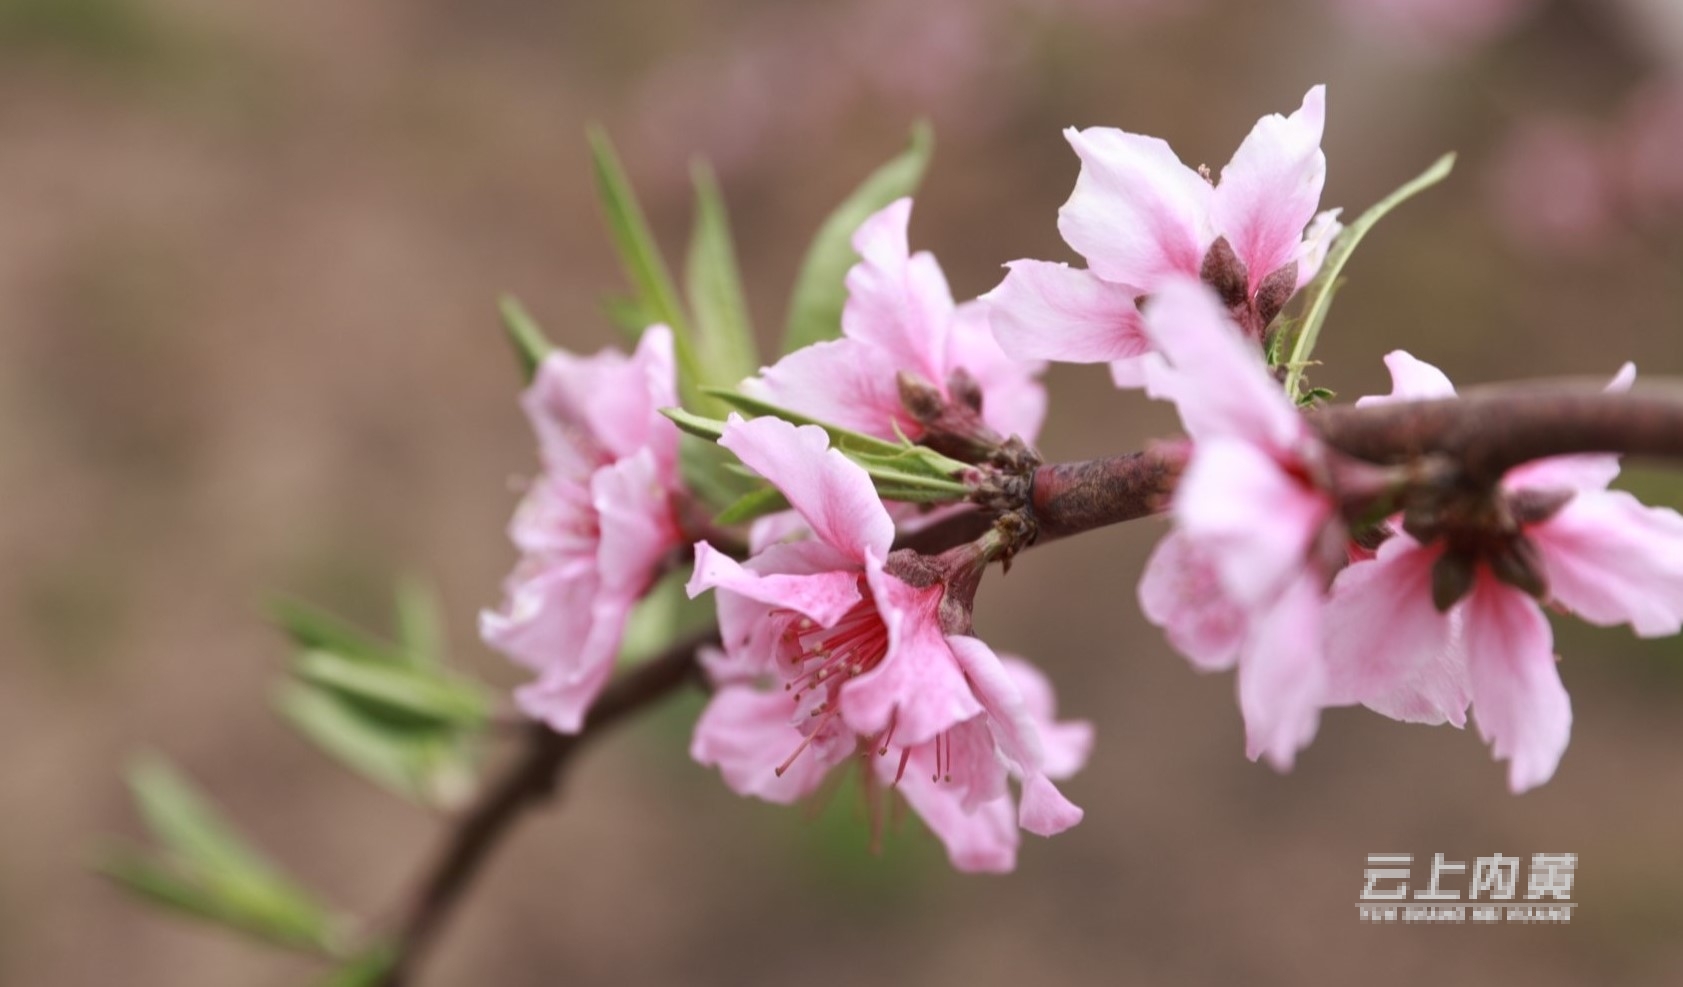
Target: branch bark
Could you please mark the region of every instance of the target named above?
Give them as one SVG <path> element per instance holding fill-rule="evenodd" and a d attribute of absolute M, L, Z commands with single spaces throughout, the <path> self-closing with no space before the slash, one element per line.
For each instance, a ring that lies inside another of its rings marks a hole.
<path fill-rule="evenodd" d="M 582 731 L 575 735 L 558 734 L 540 722 L 527 725 L 519 755 L 502 774 L 488 784 L 478 800 L 462 814 L 426 873 L 418 890 L 404 908 L 393 947 L 394 957 L 379 985 L 397 987 L 411 983 L 419 959 L 478 874 L 490 854 L 526 810 L 552 797 L 576 751 L 619 721 L 669 695 L 688 682 L 700 682 L 695 656 L 700 647 L 717 641 L 716 629 L 681 642 L 609 685 L 593 708 Z"/>

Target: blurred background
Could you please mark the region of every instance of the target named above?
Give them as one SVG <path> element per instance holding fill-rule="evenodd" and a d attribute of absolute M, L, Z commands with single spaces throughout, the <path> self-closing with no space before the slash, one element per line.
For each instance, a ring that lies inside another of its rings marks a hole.
<path fill-rule="evenodd" d="M 1357 254 L 1324 339 L 1316 381 L 1350 397 L 1386 388 L 1379 357 L 1403 345 L 1466 384 L 1528 375 L 1609 374 L 1628 357 L 1647 375 L 1683 374 L 1683 10 L 1677 0 L 886 0 L 563 3 L 537 0 L 0 0 L 0 747 L 0 983 L 273 986 L 311 982 L 320 966 L 137 906 L 86 869 L 104 837 L 140 832 L 120 776 L 132 751 L 162 750 L 208 789 L 252 838 L 328 899 L 376 920 L 387 915 L 441 835 L 439 822 L 344 773 L 267 712 L 288 648 L 264 620 L 264 601 L 285 591 L 379 625 L 394 572 L 425 572 L 443 594 L 456 661 L 500 685 L 519 678 L 472 631 L 515 556 L 502 531 L 535 452 L 514 400 L 520 379 L 494 317 L 499 292 L 518 293 L 559 343 L 587 351 L 616 341 L 599 302 L 621 285 L 592 197 L 583 127 L 598 120 L 615 136 L 658 232 L 675 254 L 688 232 L 688 159 L 703 153 L 720 169 L 761 338 L 775 339 L 800 252 L 823 215 L 927 115 L 939 145 L 913 224 L 913 245 L 936 250 L 961 298 L 990 289 L 1012 258 L 1072 259 L 1054 224 L 1077 170 L 1060 128 L 1109 124 L 1168 138 L 1188 163 L 1222 164 L 1258 115 L 1292 110 L 1312 82 L 1329 83 L 1327 203 L 1359 211 L 1449 149 L 1462 153 L 1454 178 L 1385 221 Z M 1030 553 L 984 587 L 979 627 L 998 647 L 1035 657 L 1060 685 L 1063 713 L 1097 723 L 1092 764 L 1065 790 L 1089 812 L 1083 826 L 1051 842 L 1029 837 L 1014 876 L 953 875 L 931 838 L 909 822 L 875 858 L 843 807 L 819 818 L 738 799 L 683 755 L 693 701 L 629 727 L 576 764 L 565 802 L 522 825 L 432 955 L 427 984 L 755 983 L 1683 983 L 1683 645 L 1560 622 L 1558 646 L 1578 717 L 1571 747 L 1552 784 L 1516 799 L 1476 735 L 1335 710 L 1290 776 L 1246 762 L 1231 678 L 1196 676 L 1137 615 L 1132 586 L 1160 526 L 1143 522 Z M 1568 927 L 1366 927 L 1353 914 L 1367 853 L 1579 853 L 1576 917 Z M 1110 388 L 1102 368 L 1057 367 L 1043 450 L 1054 459 L 1123 451 L 1175 428 L 1164 409 Z M 1638 469 L 1625 481 L 1658 502 L 1683 502 L 1676 479 Z"/>

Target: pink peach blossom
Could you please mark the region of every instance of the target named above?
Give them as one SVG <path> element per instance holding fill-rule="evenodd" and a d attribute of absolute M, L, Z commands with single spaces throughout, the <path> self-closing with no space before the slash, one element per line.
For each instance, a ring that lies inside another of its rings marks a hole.
<path fill-rule="evenodd" d="M 523 499 L 508 530 L 523 557 L 507 581 L 502 607 L 481 613 L 480 630 L 485 642 L 538 674 L 536 680 L 518 689 L 517 700 L 524 711 L 561 732 L 576 732 L 611 673 L 630 609 L 654 581 L 667 555 L 684 544 L 672 507 L 680 488 L 677 465 L 677 430 L 658 410 L 676 403 L 672 335 L 664 325 L 648 328 L 631 358 L 611 349 L 589 358 L 558 351 L 543 360 L 521 402 L 538 440 L 543 469 Z"/>
<path fill-rule="evenodd" d="M 858 754 L 867 755 L 870 784 L 895 788 L 941 838 L 956 868 L 998 872 L 1014 866 L 1018 827 L 1049 836 L 1077 823 L 1082 815 L 1049 780 L 1078 770 L 1090 741 L 1086 725 L 1055 723 L 1045 682 L 1015 659 L 1001 659 L 977 638 L 944 629 L 941 610 L 945 587 L 927 565 L 891 551 L 895 527 L 863 470 L 832 448 L 823 430 L 765 417 L 746 422 L 733 415 L 720 442 L 785 494 L 809 537 L 791 541 L 765 539 L 743 564 L 700 542 L 689 593 L 717 589 L 723 651 L 708 656 L 707 670 L 719 687 L 697 726 L 691 753 L 699 763 L 717 766 L 733 791 L 775 802 L 791 802 L 812 793 L 831 768 Z M 1021 781 L 1015 822 L 1006 784 L 1008 776 Z"/>
<path fill-rule="evenodd" d="M 1321 587 L 1326 577 L 1316 551 L 1324 530 L 1337 519 L 1334 499 L 1316 484 L 1322 453 L 1317 439 L 1266 369 L 1260 347 L 1232 321 L 1210 289 L 1187 278 L 1165 282 L 1145 310 L 1144 329 L 1163 356 L 1145 366 L 1148 393 L 1174 402 L 1194 446 L 1171 507 L 1175 528 L 1152 556 L 1138 590 L 1146 617 L 1166 629 L 1172 643 L 1203 671 L 1238 666 L 1240 701 L 1247 722 L 1247 752 L 1285 770 L 1316 730 L 1324 676 L 1320 647 Z"/>
<path fill-rule="evenodd" d="M 1332 667 L 1329 703 L 1361 702 L 1398 719 L 1463 724 L 1469 701 L 1480 731 L 1499 759 L 1509 761 L 1509 788 L 1520 793 L 1551 778 L 1570 738 L 1571 706 L 1555 666 L 1551 630 L 1537 598 L 1498 577 L 1489 559 L 1480 554 L 1469 593 L 1443 613 L 1432 604 L 1432 570 L 1447 549 L 1441 541 L 1423 545 L 1400 530 L 1384 542 L 1373 560 L 1353 563 L 1336 578 L 1326 612 L 1326 647 Z M 1565 503 L 1520 521 L 1518 535 L 1534 547 L 1546 589 L 1545 602 L 1599 625 L 1630 624 L 1641 637 L 1672 635 L 1683 629 L 1683 517 L 1669 509 L 1644 507 L 1628 493 L 1606 489 L 1619 470 L 1616 455 L 1575 455 L 1538 460 L 1508 472 L 1500 488 L 1511 504 L 1563 498 Z M 1394 382 L 1392 396 L 1364 401 L 1452 397 L 1454 389 L 1442 372 L 1400 351 L 1386 357 Z M 1609 388 L 1628 388 L 1635 371 L 1627 363 Z"/>
<path fill-rule="evenodd" d="M 864 221 L 852 239 L 861 259 L 847 275 L 848 298 L 842 317 L 843 337 L 806 347 L 790 354 L 744 386 L 747 391 L 786 408 L 864 434 L 890 440 L 902 435 L 915 441 L 925 433 L 925 425 L 909 410 L 903 395 L 903 380 L 931 389 L 941 402 L 960 407 L 977 400 L 981 423 L 1002 436 L 1016 435 L 1032 443 L 1045 415 L 1046 395 L 1037 378 L 1044 364 L 1007 357 L 990 332 L 985 311 L 975 303 L 956 306 L 939 263 L 929 252 L 910 253 L 906 235 L 913 201 L 901 198 Z"/>
<path fill-rule="evenodd" d="M 1003 283 L 988 295 L 994 331 L 1007 353 L 1021 358 L 1110 363 L 1118 386 L 1141 385 L 1140 358 L 1157 348 L 1142 324 L 1136 302 L 1174 279 L 1202 277 L 1222 291 L 1224 301 L 1250 334 L 1259 337 L 1292 293 L 1315 275 L 1337 226 L 1334 213 L 1316 214 L 1327 167 L 1320 145 L 1325 115 L 1325 89 L 1316 85 L 1290 117 L 1271 115 L 1260 119 L 1221 173 L 1218 184 L 1184 164 L 1164 141 L 1105 127 L 1065 131 L 1083 164 L 1073 193 L 1060 212 L 1059 227 L 1066 241 L 1088 261 L 1087 270 L 1032 259 L 1013 262 Z"/>

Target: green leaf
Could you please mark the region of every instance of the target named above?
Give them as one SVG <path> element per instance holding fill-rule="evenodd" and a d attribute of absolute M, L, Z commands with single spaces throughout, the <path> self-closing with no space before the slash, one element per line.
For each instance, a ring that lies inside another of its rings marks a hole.
<path fill-rule="evenodd" d="M 919 502 L 962 500 L 970 490 L 956 477 L 968 470 L 969 466 L 926 447 L 914 445 L 904 439 L 895 443 L 837 427 L 741 393 L 718 389 L 708 389 L 708 394 L 728 403 L 752 417 L 765 416 L 776 417 L 796 425 L 815 425 L 826 430 L 832 446 L 863 468 L 872 478 L 878 492 L 884 499 Z M 686 432 L 706 438 L 722 435 L 725 422 L 700 416 L 678 409 L 663 409 Z"/>
<path fill-rule="evenodd" d="M 519 301 L 512 296 L 504 295 L 499 302 L 499 311 L 504 329 L 513 346 L 525 380 L 530 382 L 545 357 L 555 348 Z"/>
<path fill-rule="evenodd" d="M 850 240 L 864 220 L 897 199 L 913 194 L 920 184 L 933 150 L 933 133 L 927 122 L 919 122 L 913 129 L 909 147 L 866 179 L 825 221 L 806 253 L 792 296 L 782 351 L 786 353 L 838 335 L 846 296 L 845 276 L 858 259 Z"/>
<path fill-rule="evenodd" d="M 129 768 L 128 781 L 140 812 L 149 829 L 160 843 L 183 859 L 211 870 L 237 872 L 271 876 L 275 873 L 269 863 L 246 844 L 220 816 L 169 763 L 160 757 L 148 754 L 138 757 Z"/>
<path fill-rule="evenodd" d="M 331 652 L 309 651 L 300 655 L 294 662 L 294 671 L 301 680 L 422 723 L 476 727 L 488 717 L 491 705 L 489 697 L 478 687 L 464 680 L 433 670 L 377 665 L 352 660 Z"/>
<path fill-rule="evenodd" d="M 1303 372 L 1308 365 L 1340 279 L 1341 271 L 1365 235 L 1389 212 L 1408 199 L 1442 181 L 1451 173 L 1456 155 L 1451 153 L 1440 158 L 1422 173 L 1367 210 L 1335 238 L 1317 275 L 1303 291 L 1302 315 L 1287 366 L 1285 390 L 1295 400 L 1300 392 Z"/>
<path fill-rule="evenodd" d="M 589 135 L 597 187 L 608 229 L 633 292 L 632 304 L 652 323 L 665 323 L 673 332 L 680 395 L 686 405 L 694 405 L 699 398 L 697 390 L 702 374 L 694 349 L 693 339 L 670 275 L 640 205 L 605 131 L 592 127 Z M 637 327 L 633 337 L 639 336 L 645 325 Z"/>
<path fill-rule="evenodd" d="M 692 167 L 696 196 L 696 212 L 686 268 L 686 289 L 696 325 L 696 350 L 701 385 L 736 385 L 759 370 L 760 361 L 749 318 L 723 198 L 711 169 L 699 162 Z"/>
<path fill-rule="evenodd" d="M 449 809 L 464 805 L 475 787 L 473 736 L 461 730 L 410 730 L 375 715 L 365 706 L 318 687 L 294 682 L 283 685 L 273 698 L 277 710 L 286 721 L 330 757 L 379 786 L 403 798 L 434 808 Z"/>
<path fill-rule="evenodd" d="M 411 663 L 419 667 L 436 668 L 445 664 L 445 633 L 438 599 L 432 587 L 419 577 L 411 575 L 399 578 L 395 593 L 395 611 L 398 639 Z"/>
<path fill-rule="evenodd" d="M 678 407 L 660 409 L 661 413 L 674 422 L 683 432 L 714 443 L 722 437 L 725 424 L 723 420 L 702 416 Z"/>
<path fill-rule="evenodd" d="M 96 865 L 97 870 L 126 890 L 150 902 L 288 948 L 334 955 L 342 939 L 343 921 L 309 899 L 265 885 L 242 882 L 192 868 L 156 861 L 138 851 L 117 850 L 108 852 Z"/>
<path fill-rule="evenodd" d="M 321 987 L 380 987 L 398 955 L 391 946 L 380 945 L 366 951 L 330 975 L 328 979 L 322 982 Z"/>
<path fill-rule="evenodd" d="M 155 859 L 133 851 L 114 853 L 102 862 L 99 868 L 125 887 L 156 902 L 290 946 L 331 950 L 340 921 L 248 845 L 193 786 L 160 757 L 143 755 L 132 765 L 127 778 L 143 819 L 166 853 Z"/>
<path fill-rule="evenodd" d="M 765 515 L 788 509 L 790 505 L 782 492 L 772 487 L 767 486 L 747 492 L 715 517 L 714 523 L 721 527 L 729 527 L 749 522 Z"/>
<path fill-rule="evenodd" d="M 272 618 L 299 648 L 332 652 L 350 658 L 373 663 L 400 665 L 409 664 L 409 659 L 400 648 L 369 634 L 333 615 L 300 601 L 281 599 L 273 602 L 270 607 Z"/>

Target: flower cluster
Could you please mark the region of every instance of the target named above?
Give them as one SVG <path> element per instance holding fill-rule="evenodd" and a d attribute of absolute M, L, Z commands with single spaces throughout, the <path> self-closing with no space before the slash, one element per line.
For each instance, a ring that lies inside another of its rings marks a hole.
<path fill-rule="evenodd" d="M 1058 720 L 1050 681 L 1024 659 L 997 654 L 973 633 L 973 603 L 985 570 L 1035 543 L 1042 465 L 1031 447 L 1045 414 L 1044 360 L 1109 364 L 1116 384 L 1174 404 L 1189 442 L 1176 447 L 1169 531 L 1152 554 L 1137 588 L 1142 611 L 1200 671 L 1235 670 L 1249 756 L 1286 770 L 1314 737 L 1324 708 L 1360 705 L 1401 721 L 1463 726 L 1471 715 L 1519 792 L 1548 780 L 1566 747 L 1572 710 L 1556 668 L 1546 607 L 1655 636 L 1683 628 L 1683 517 L 1607 488 L 1619 469 L 1614 455 L 1582 454 L 1531 461 L 1492 481 L 1410 451 L 1399 460 L 1365 461 L 1335 446 L 1312 410 L 1324 392 L 1298 393 L 1305 352 L 1286 358 L 1282 340 L 1308 331 L 1279 317 L 1318 275 L 1341 228 L 1337 210 L 1323 211 L 1325 91 L 1315 86 L 1291 115 L 1263 117 L 1218 175 L 1185 166 L 1164 141 L 1107 128 L 1067 131 L 1082 168 L 1058 226 L 1088 267 L 1020 259 L 982 300 L 957 303 L 935 258 L 909 249 L 910 198 L 890 202 L 857 227 L 837 337 L 794 350 L 727 392 L 700 389 L 760 417 L 673 415 L 732 455 L 755 490 L 708 525 L 683 523 L 716 508 L 687 486 L 677 431 L 662 411 L 677 403 L 673 332 L 651 327 L 633 355 L 548 356 L 524 398 L 544 462 L 510 529 L 522 555 L 501 608 L 483 615 L 485 640 L 538 673 L 517 695 L 523 710 L 562 732 L 577 732 L 612 671 L 634 605 L 664 572 L 690 565 L 689 596 L 713 593 L 720 638 L 698 658 L 713 693 L 696 727 L 690 752 L 737 793 L 781 804 L 805 799 L 851 762 L 880 825 L 888 798 L 902 798 L 941 840 L 959 870 L 997 872 L 1014 867 L 1022 831 L 1050 837 L 1083 818 L 1056 785 L 1082 768 L 1093 741 L 1088 723 Z M 1455 399 L 1443 373 L 1399 350 L 1387 357 L 1395 389 L 1357 405 Z M 967 506 L 919 514 L 883 491 L 931 489 Z M 953 521 L 965 532 L 922 553 L 905 545 Z M 738 544 L 715 528 L 756 519 Z M 1629 388 L 1629 366 L 1610 387 Z"/>

